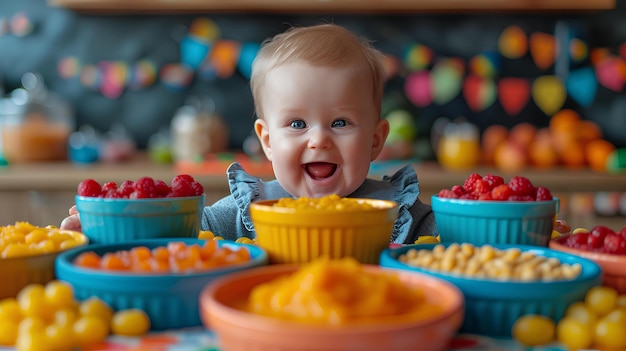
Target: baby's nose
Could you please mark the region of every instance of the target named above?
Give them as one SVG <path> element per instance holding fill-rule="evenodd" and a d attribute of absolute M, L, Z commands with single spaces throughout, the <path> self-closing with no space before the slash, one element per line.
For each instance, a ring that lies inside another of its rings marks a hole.
<path fill-rule="evenodd" d="M 332 145 L 332 140 L 327 132 L 322 129 L 315 129 L 310 131 L 308 143 L 308 147 L 314 149 L 321 149 L 330 148 Z"/>

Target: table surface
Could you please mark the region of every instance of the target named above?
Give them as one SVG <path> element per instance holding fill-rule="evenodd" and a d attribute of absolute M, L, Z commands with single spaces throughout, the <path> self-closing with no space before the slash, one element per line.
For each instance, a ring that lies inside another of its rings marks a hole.
<path fill-rule="evenodd" d="M 220 351 L 217 340 L 212 333 L 202 327 L 185 329 L 150 333 L 142 337 L 126 337 L 112 336 L 104 343 L 85 348 L 81 351 Z M 510 339 L 500 339 L 468 334 L 460 334 L 450 343 L 446 351 L 568 351 L 564 347 L 555 343 L 538 347 L 525 347 Z M 15 350 L 12 348 L 4 348 L 0 347 L 0 351 Z"/>

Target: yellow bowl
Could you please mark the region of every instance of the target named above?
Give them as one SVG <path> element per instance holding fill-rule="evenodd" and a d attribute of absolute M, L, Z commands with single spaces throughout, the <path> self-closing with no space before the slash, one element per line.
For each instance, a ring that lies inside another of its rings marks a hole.
<path fill-rule="evenodd" d="M 271 263 L 304 263 L 323 256 L 333 259 L 350 256 L 362 263 L 377 264 L 381 252 L 389 246 L 394 223 L 398 215 L 398 204 L 392 201 L 354 198 L 349 200 L 372 205 L 370 209 L 353 209 L 342 211 L 323 209 L 282 207 L 272 206 L 279 200 L 272 200 L 253 202 L 250 207 L 250 214 L 256 230 L 256 243 L 268 251 Z"/>
<path fill-rule="evenodd" d="M 55 279 L 55 260 L 60 253 L 70 249 L 68 249 L 42 254 L 37 254 L 8 258 L 0 258 L 0 277 L 2 277 L 2 284 L 0 284 L 0 299 L 15 297 L 22 288 L 30 284 L 45 284 L 54 279 Z M 80 247 L 88 244 L 89 240 L 85 235 L 79 232 L 64 230 L 58 231 L 70 234 L 80 243 L 72 248 Z"/>

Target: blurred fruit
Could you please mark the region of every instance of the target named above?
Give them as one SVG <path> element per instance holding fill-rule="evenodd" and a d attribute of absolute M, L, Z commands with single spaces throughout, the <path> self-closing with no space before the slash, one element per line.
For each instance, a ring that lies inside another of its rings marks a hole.
<path fill-rule="evenodd" d="M 591 169 L 597 172 L 607 172 L 607 161 L 612 152 L 617 148 L 610 142 L 606 140 L 602 139 L 597 139 L 587 143 L 585 147 L 585 155 L 589 165 Z"/>
<path fill-rule="evenodd" d="M 493 125 L 486 127 L 483 132 L 481 137 L 481 141 L 482 161 L 484 164 L 491 165 L 493 164 L 495 151 L 499 144 L 507 140 L 509 132 L 507 128 L 501 125 Z"/>
<path fill-rule="evenodd" d="M 555 324 L 553 320 L 545 316 L 539 315 L 526 315 L 517 319 L 512 328 L 512 335 L 517 341 L 527 346 L 535 346 L 547 344 L 553 341 L 555 336 Z"/>
<path fill-rule="evenodd" d="M 494 165 L 503 172 L 508 173 L 515 173 L 519 172 L 527 166 L 528 162 L 528 157 L 526 151 L 516 143 L 508 140 L 499 145 L 496 149 L 494 155 Z"/>
<path fill-rule="evenodd" d="M 528 147 L 528 157 L 531 164 L 538 168 L 548 168 L 555 167 L 559 162 L 559 157 L 552 143 L 552 139 L 548 127 L 536 130 L 535 137 Z"/>
<path fill-rule="evenodd" d="M 587 164 L 586 160 L 585 151 L 584 145 L 579 141 L 575 140 L 571 140 L 562 145 L 562 148 L 559 152 L 560 157 L 561 161 L 566 168 L 577 169 L 584 168 Z"/>
<path fill-rule="evenodd" d="M 513 141 L 519 145 L 526 151 L 530 145 L 534 141 L 537 131 L 537 127 L 530 123 L 526 122 L 522 122 L 517 124 L 510 129 L 509 134 L 509 140 Z"/>
<path fill-rule="evenodd" d="M 594 121 L 586 120 L 582 120 L 578 122 L 578 126 L 577 130 L 579 139 L 585 144 L 592 141 L 602 138 L 602 132 L 599 126 Z"/>

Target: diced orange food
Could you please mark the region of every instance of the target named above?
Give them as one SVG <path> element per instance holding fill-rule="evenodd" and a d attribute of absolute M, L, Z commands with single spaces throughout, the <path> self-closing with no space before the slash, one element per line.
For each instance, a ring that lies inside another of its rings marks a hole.
<path fill-rule="evenodd" d="M 86 268 L 120 271 L 139 272 L 184 272 L 210 269 L 247 262 L 251 260 L 251 255 L 245 247 L 235 248 L 224 246 L 219 248 L 217 241 L 208 240 L 202 245 L 194 244 L 188 245 L 183 242 L 171 242 L 165 246 L 161 246 L 151 249 L 140 246 L 129 249 L 106 253 L 101 256 L 92 251 L 87 251 L 80 254 L 72 261 L 75 265 Z"/>

